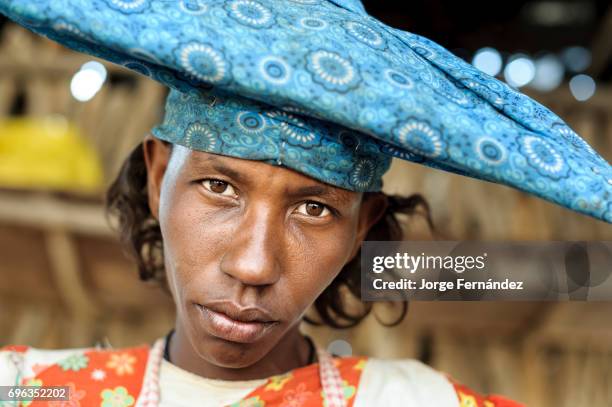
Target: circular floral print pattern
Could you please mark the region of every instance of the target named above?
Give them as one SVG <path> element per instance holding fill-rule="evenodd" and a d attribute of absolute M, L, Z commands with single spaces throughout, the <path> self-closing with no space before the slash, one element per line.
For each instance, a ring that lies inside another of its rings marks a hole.
<path fill-rule="evenodd" d="M 216 133 L 199 122 L 192 123 L 186 128 L 184 136 L 184 145 L 189 146 L 196 145 L 199 150 L 208 151 L 214 151 L 215 149 L 218 137 Z"/>
<path fill-rule="evenodd" d="M 308 116 L 308 112 L 301 108 L 296 106 L 288 105 L 284 105 L 286 106 L 282 106 L 282 110 L 285 111 L 292 113 L 294 113 L 300 115 Z"/>
<path fill-rule="evenodd" d="M 89 363 L 89 359 L 86 355 L 82 354 L 73 354 L 61 360 L 57 363 L 61 368 L 62 370 L 66 371 L 70 370 L 74 371 L 78 371 L 87 367 Z"/>
<path fill-rule="evenodd" d="M 73 35 L 83 39 L 87 39 L 87 36 L 80 30 L 72 24 L 60 20 L 53 23 L 53 28 L 56 32 L 66 36 Z"/>
<path fill-rule="evenodd" d="M 574 146 L 580 149 L 586 149 L 589 153 L 594 154 L 595 152 L 593 148 L 582 138 L 576 133 L 568 126 L 563 125 L 561 126 L 555 126 L 556 129 L 562 136 L 564 138 Z"/>
<path fill-rule="evenodd" d="M 488 137 L 481 137 L 475 144 L 475 150 L 479 158 L 486 163 L 494 165 L 498 165 L 502 163 L 506 160 L 507 154 L 506 150 L 502 144 L 496 140 L 492 138 Z"/>
<path fill-rule="evenodd" d="M 265 119 L 262 115 L 249 111 L 244 111 L 237 114 L 236 121 L 241 130 L 248 133 L 255 134 L 262 132 L 266 127 Z"/>
<path fill-rule="evenodd" d="M 431 126 L 426 122 L 412 119 L 402 125 L 396 132 L 403 147 L 404 147 L 416 154 L 419 154 L 431 158 L 437 157 L 441 155 L 443 150 L 443 145 L 439 131 Z"/>
<path fill-rule="evenodd" d="M 309 128 L 304 121 L 289 113 L 281 111 L 270 112 L 270 116 L 277 120 L 282 134 L 289 138 L 286 140 L 291 144 L 306 145 L 310 145 L 318 141 L 316 134 L 312 131 Z"/>
<path fill-rule="evenodd" d="M 367 187 L 372 184 L 374 175 L 376 170 L 376 166 L 371 160 L 365 159 L 360 159 L 355 163 L 352 171 L 350 177 L 351 183 L 357 187 L 362 189 Z"/>
<path fill-rule="evenodd" d="M 181 10 L 189 14 L 195 15 L 199 15 L 205 13 L 208 9 L 207 5 L 205 4 L 204 0 L 182 0 L 178 3 Z"/>
<path fill-rule="evenodd" d="M 349 35 L 357 40 L 374 48 L 380 50 L 386 48 L 386 44 L 385 41 L 380 34 L 370 27 L 364 24 L 352 21 L 344 22 L 344 27 Z"/>
<path fill-rule="evenodd" d="M 104 389 L 100 395 L 102 399 L 101 407 L 128 407 L 133 405 L 135 401 L 134 397 L 129 394 L 126 388 L 122 386 L 118 386 L 113 389 Z"/>
<path fill-rule="evenodd" d="M 260 3 L 253 0 L 236 0 L 228 3 L 227 7 L 230 16 L 240 23 L 255 28 L 260 28 L 269 27 L 273 22 L 273 15 L 271 11 Z"/>
<path fill-rule="evenodd" d="M 354 87 L 359 83 L 359 78 L 355 68 L 349 60 L 341 56 L 335 52 L 323 50 L 319 50 L 309 53 L 307 59 L 307 69 L 311 72 L 314 81 L 322 85 L 329 90 L 345 92 Z"/>
<path fill-rule="evenodd" d="M 471 106 L 472 104 L 469 98 L 466 93 L 460 90 L 456 85 L 452 85 L 448 80 L 438 80 L 436 77 L 436 82 L 438 86 L 434 87 L 434 90 L 458 105 L 463 106 Z"/>
<path fill-rule="evenodd" d="M 260 68 L 260 72 L 263 78 L 267 81 L 271 83 L 279 85 L 285 83 L 289 80 L 290 76 L 291 69 L 289 65 L 280 57 L 269 56 L 262 59 L 259 64 Z"/>
<path fill-rule="evenodd" d="M 384 72 L 384 76 L 386 80 L 394 86 L 401 88 L 408 89 L 412 89 L 414 86 L 414 82 L 407 76 L 395 70 L 391 69 L 386 69 Z"/>
<path fill-rule="evenodd" d="M 430 49 L 420 45 L 414 45 L 412 48 L 416 53 L 423 57 L 430 59 L 435 59 L 437 56 L 435 52 Z"/>
<path fill-rule="evenodd" d="M 131 69 L 145 76 L 152 76 L 152 73 L 150 69 L 142 63 L 137 61 L 126 61 L 121 64 L 121 65 L 129 69 Z"/>
<path fill-rule="evenodd" d="M 182 48 L 180 52 L 180 62 L 184 69 L 192 76 L 200 80 L 211 83 L 216 83 L 222 81 L 225 77 L 227 65 L 221 53 L 209 45 L 200 43 L 190 43 Z"/>
<path fill-rule="evenodd" d="M 426 158 L 419 154 L 416 154 L 411 151 L 404 148 L 400 148 L 389 144 L 387 144 L 382 147 L 381 151 L 385 154 L 405 160 L 410 160 L 408 161 L 420 163 L 426 160 Z"/>
<path fill-rule="evenodd" d="M 530 165 L 536 168 L 540 174 L 552 178 L 559 178 L 565 176 L 567 172 L 567 167 L 563 158 L 560 153 L 555 150 L 549 143 L 544 140 L 534 136 L 523 136 L 521 139 L 521 150 L 527 158 Z"/>
<path fill-rule="evenodd" d="M 350 132 L 346 130 L 341 130 L 338 135 L 340 142 L 346 147 L 352 149 L 356 149 L 359 145 L 359 141 L 357 137 Z"/>
<path fill-rule="evenodd" d="M 299 23 L 301 27 L 312 30 L 317 30 L 317 31 L 326 29 L 328 25 L 326 21 L 322 19 L 318 18 L 310 17 L 304 17 L 299 20 Z"/>
<path fill-rule="evenodd" d="M 125 13 L 133 13 L 140 12 L 144 10 L 148 4 L 147 0 L 107 0 L 107 3 L 112 7 L 116 9 Z"/>

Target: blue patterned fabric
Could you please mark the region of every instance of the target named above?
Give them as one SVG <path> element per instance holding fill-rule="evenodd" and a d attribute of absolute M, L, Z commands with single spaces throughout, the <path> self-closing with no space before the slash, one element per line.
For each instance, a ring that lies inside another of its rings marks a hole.
<path fill-rule="evenodd" d="M 169 96 L 165 121 L 154 129 L 155 136 L 196 149 L 283 165 L 328 183 L 356 191 L 377 191 L 381 186 L 380 178 L 389 165 L 389 156 L 476 178 L 508 185 L 612 224 L 612 167 L 554 113 L 528 97 L 480 71 L 432 41 L 421 36 L 389 27 L 367 14 L 358 0 L 171 0 L 0 0 L 0 12 L 26 27 L 71 48 L 115 62 L 157 80 L 173 89 Z"/>
<path fill-rule="evenodd" d="M 382 185 L 381 178 L 390 165 L 391 157 L 380 154 L 381 146 L 376 140 L 332 123 L 302 116 L 294 108 L 289 112 L 261 103 L 234 95 L 230 96 L 211 92 L 198 91 L 180 92 L 172 89 L 166 101 L 166 115 L 163 123 L 152 130 L 152 134 L 158 138 L 193 149 L 242 158 L 267 162 L 274 165 L 282 165 L 327 183 L 355 191 L 378 191 Z"/>

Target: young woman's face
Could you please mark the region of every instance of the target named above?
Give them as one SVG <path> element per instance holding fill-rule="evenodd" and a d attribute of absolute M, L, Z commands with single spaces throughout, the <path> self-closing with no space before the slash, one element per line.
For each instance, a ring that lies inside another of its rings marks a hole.
<path fill-rule="evenodd" d="M 252 365 L 271 351 L 288 332 L 295 329 L 307 309 L 355 254 L 369 227 L 378 219 L 384 208 L 380 200 L 362 200 L 362 194 L 332 187 L 290 170 L 264 163 L 195 151 L 176 145 L 170 155 L 167 147 L 157 140 L 149 138 L 145 146 L 149 179 L 149 195 L 152 212 L 158 218 L 163 238 L 165 264 L 169 285 L 176 304 L 178 322 L 198 355 L 216 366 L 239 368 Z"/>

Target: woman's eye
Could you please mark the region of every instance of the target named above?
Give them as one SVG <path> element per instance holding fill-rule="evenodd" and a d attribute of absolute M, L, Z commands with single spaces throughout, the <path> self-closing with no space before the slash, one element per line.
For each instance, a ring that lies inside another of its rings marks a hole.
<path fill-rule="evenodd" d="M 324 217 L 330 214 L 330 210 L 324 205 L 316 202 L 306 202 L 302 204 L 297 208 L 299 213 L 309 216 L 316 217 Z"/>
<path fill-rule="evenodd" d="M 208 190 L 216 194 L 227 196 L 235 196 L 236 194 L 234 188 L 228 183 L 224 181 L 216 179 L 207 179 L 202 182 L 203 186 Z"/>

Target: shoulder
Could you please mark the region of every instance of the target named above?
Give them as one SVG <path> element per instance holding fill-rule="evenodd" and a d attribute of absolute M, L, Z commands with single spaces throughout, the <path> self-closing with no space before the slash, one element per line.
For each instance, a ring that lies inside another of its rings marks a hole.
<path fill-rule="evenodd" d="M 87 395 L 92 397 L 89 401 L 99 404 L 100 393 L 106 390 L 123 392 L 136 396 L 140 390 L 149 354 L 150 346 L 144 345 L 128 348 L 120 348 L 108 349 L 96 347 L 52 350 L 23 346 L 10 345 L 0 348 L 0 385 L 67 386 L 82 396 L 83 401 L 88 399 Z"/>
<path fill-rule="evenodd" d="M 430 405 L 456 407 L 520 407 L 521 405 L 496 396 L 485 397 L 454 381 L 444 374 L 417 360 L 411 359 L 386 359 L 368 358 L 361 378 L 359 391 L 355 403 L 355 407 L 370 405 L 384 401 L 385 405 L 393 406 L 418 405 Z"/>

